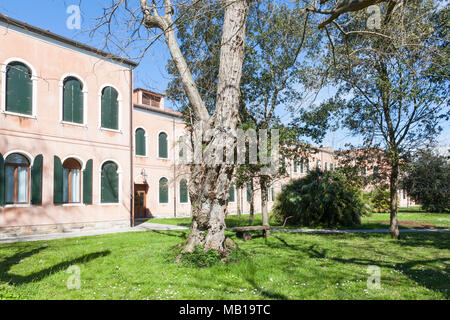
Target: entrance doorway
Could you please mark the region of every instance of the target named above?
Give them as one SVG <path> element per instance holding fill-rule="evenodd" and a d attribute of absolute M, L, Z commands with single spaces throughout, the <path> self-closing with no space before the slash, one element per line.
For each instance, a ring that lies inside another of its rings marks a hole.
<path fill-rule="evenodd" d="M 134 195 L 134 214 L 135 218 L 146 218 L 151 216 L 150 212 L 147 208 L 147 201 L 148 185 L 146 184 L 135 184 L 134 189 L 135 190 Z"/>

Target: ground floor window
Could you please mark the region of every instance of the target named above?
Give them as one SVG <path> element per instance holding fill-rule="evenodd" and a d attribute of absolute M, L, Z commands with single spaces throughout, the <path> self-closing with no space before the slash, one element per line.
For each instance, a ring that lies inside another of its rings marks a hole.
<path fill-rule="evenodd" d="M 101 174 L 101 203 L 119 203 L 119 181 L 118 166 L 114 162 L 109 161 L 102 165 Z"/>
<path fill-rule="evenodd" d="M 81 203 L 81 165 L 77 160 L 73 159 L 67 159 L 63 164 L 63 203 Z"/>
<path fill-rule="evenodd" d="M 24 204 L 29 202 L 29 189 L 30 169 L 30 165 L 29 160 L 25 157 L 19 154 L 10 154 L 5 160 L 5 198 L 7 204 Z"/>

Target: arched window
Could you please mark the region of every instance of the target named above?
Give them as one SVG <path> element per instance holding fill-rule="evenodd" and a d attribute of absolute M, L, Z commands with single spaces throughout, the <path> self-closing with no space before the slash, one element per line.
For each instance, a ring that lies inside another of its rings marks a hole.
<path fill-rule="evenodd" d="M 163 132 L 160 132 L 158 138 L 158 157 L 161 158 L 167 159 L 168 157 L 168 147 L 167 134 Z"/>
<path fill-rule="evenodd" d="M 188 187 L 186 179 L 182 179 L 180 182 L 179 188 L 180 196 L 180 203 L 188 203 Z"/>
<path fill-rule="evenodd" d="M 168 180 L 164 177 L 159 180 L 159 203 L 168 203 L 169 198 L 168 191 Z"/>
<path fill-rule="evenodd" d="M 117 90 L 110 86 L 106 86 L 102 91 L 101 98 L 101 127 L 103 128 L 117 130 L 119 129 L 119 105 L 118 94 Z"/>
<path fill-rule="evenodd" d="M 293 163 L 293 167 L 294 173 L 297 173 L 298 169 L 298 165 L 297 158 L 294 158 Z"/>
<path fill-rule="evenodd" d="M 231 184 L 230 187 L 230 193 L 229 202 L 235 202 L 235 188 L 234 184 Z"/>
<path fill-rule="evenodd" d="M 101 203 L 119 203 L 119 182 L 118 167 L 113 161 L 109 161 L 104 163 L 101 169 Z"/>
<path fill-rule="evenodd" d="M 146 156 L 146 137 L 145 130 L 141 128 L 137 128 L 135 132 L 135 154 L 138 156 Z"/>
<path fill-rule="evenodd" d="M 5 158 L 5 196 L 6 204 L 25 204 L 29 202 L 29 190 L 30 168 L 30 163 L 28 159 L 24 156 L 18 153 L 14 153 Z"/>
<path fill-rule="evenodd" d="M 84 106 L 83 85 L 81 81 L 74 77 L 66 77 L 63 82 L 63 116 L 62 120 L 66 122 L 70 122 L 74 123 L 83 124 L 84 122 L 84 115 L 83 117 L 84 110 Z"/>
<path fill-rule="evenodd" d="M 32 71 L 25 64 L 18 62 L 10 62 L 6 68 L 6 100 L 5 111 L 28 115 L 33 115 L 33 90 Z"/>
<path fill-rule="evenodd" d="M 70 159 L 65 160 L 62 166 L 63 166 L 63 203 L 81 203 L 81 170 L 82 168 L 80 163 L 76 160 L 72 158 L 68 158 Z"/>

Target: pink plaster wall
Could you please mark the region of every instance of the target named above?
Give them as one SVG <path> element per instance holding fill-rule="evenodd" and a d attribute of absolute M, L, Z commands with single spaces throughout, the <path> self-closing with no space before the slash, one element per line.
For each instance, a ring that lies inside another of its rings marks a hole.
<path fill-rule="evenodd" d="M 43 187 L 43 206 L 11 207 L 0 208 L 0 226 L 33 225 L 62 223 L 107 221 L 129 219 L 130 193 L 130 91 L 132 84 L 132 77 L 128 67 L 117 62 L 111 62 L 87 52 L 42 37 L 15 31 L 0 25 L 0 61 L 3 65 L 9 58 L 21 58 L 36 71 L 37 81 L 37 118 L 27 118 L 0 112 L 0 153 L 4 154 L 12 150 L 22 150 L 34 157 L 41 153 L 44 158 Z M 54 206 L 53 201 L 53 155 L 63 158 L 72 155 L 86 161 L 93 158 L 93 205 L 85 206 Z M 87 122 L 85 126 L 60 123 L 60 82 L 63 76 L 68 73 L 75 74 L 81 78 L 88 90 L 87 115 Z M 106 84 L 114 86 L 118 90 L 122 100 L 122 105 L 120 113 L 121 127 L 119 132 L 103 130 L 99 128 L 100 106 L 100 89 Z M 113 159 L 121 168 L 121 199 L 118 205 L 100 205 L 100 164 L 107 159 Z"/>

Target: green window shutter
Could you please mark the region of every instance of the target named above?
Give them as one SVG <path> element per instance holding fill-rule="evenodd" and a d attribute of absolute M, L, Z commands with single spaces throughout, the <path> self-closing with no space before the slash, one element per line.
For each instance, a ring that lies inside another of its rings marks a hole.
<path fill-rule="evenodd" d="M 188 188 L 186 179 L 182 179 L 180 182 L 180 203 L 188 203 Z"/>
<path fill-rule="evenodd" d="M 271 201 L 274 201 L 275 197 L 274 190 L 273 186 L 271 189 Z"/>
<path fill-rule="evenodd" d="M 93 160 L 91 159 L 87 161 L 85 170 L 83 172 L 83 203 L 89 205 L 93 203 L 92 200 L 92 195 L 93 175 Z"/>
<path fill-rule="evenodd" d="M 42 184 L 43 162 L 43 157 L 42 155 L 38 155 L 34 160 L 33 166 L 31 168 L 31 204 L 38 205 L 42 205 Z"/>
<path fill-rule="evenodd" d="M 146 141 L 145 132 L 143 129 L 139 128 L 136 130 L 135 137 L 136 142 L 135 140 L 136 155 L 143 156 L 147 155 L 146 154 Z"/>
<path fill-rule="evenodd" d="M 1 153 L 0 156 L 0 206 L 4 206 L 5 204 L 5 162 L 3 157 Z"/>
<path fill-rule="evenodd" d="M 230 195 L 229 202 L 235 202 L 235 188 L 234 184 L 231 184 L 230 189 Z"/>
<path fill-rule="evenodd" d="M 32 87 L 31 72 L 29 68 L 23 64 L 18 62 L 12 62 L 7 66 L 6 83 L 6 111 L 29 115 L 32 115 Z"/>
<path fill-rule="evenodd" d="M 68 77 L 64 82 L 63 95 L 63 120 L 69 122 L 79 123 L 83 123 L 83 97 L 82 86 L 81 82 L 77 79 L 72 77 Z"/>
<path fill-rule="evenodd" d="M 119 203 L 118 196 L 118 180 L 117 165 L 112 162 L 108 162 L 103 165 L 101 176 L 101 203 Z"/>
<path fill-rule="evenodd" d="M 101 105 L 101 126 L 104 128 L 118 130 L 118 110 L 119 112 L 118 103 L 118 92 L 114 88 L 110 87 L 105 87 L 102 92 Z"/>
<path fill-rule="evenodd" d="M 294 172 L 297 173 L 298 169 L 297 160 L 295 157 L 294 162 Z"/>
<path fill-rule="evenodd" d="M 62 163 L 60 158 L 56 156 L 54 156 L 54 204 L 62 204 L 63 202 L 63 170 Z"/>
<path fill-rule="evenodd" d="M 303 173 L 304 173 L 304 161 L 305 160 L 301 159 L 300 166 L 300 172 Z"/>
<path fill-rule="evenodd" d="M 162 133 L 159 134 L 159 147 L 158 156 L 161 158 L 168 158 L 168 149 L 167 134 L 166 134 L 162 132 Z"/>
<path fill-rule="evenodd" d="M 159 182 L 159 203 L 168 203 L 168 180 L 165 178 L 161 178 Z"/>

